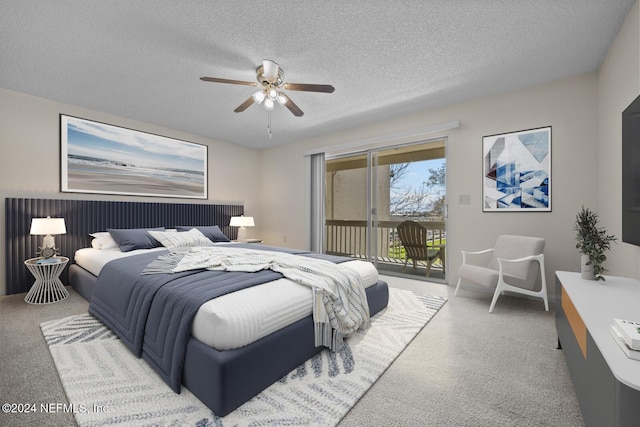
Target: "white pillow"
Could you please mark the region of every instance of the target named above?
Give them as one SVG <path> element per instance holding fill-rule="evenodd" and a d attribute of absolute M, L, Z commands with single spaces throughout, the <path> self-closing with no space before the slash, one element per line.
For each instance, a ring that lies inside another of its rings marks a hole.
<path fill-rule="evenodd" d="M 101 250 L 115 248 L 119 248 L 118 244 L 113 238 L 109 232 L 97 232 L 89 234 L 94 238 L 91 243 L 93 248 Z"/>
<path fill-rule="evenodd" d="M 187 247 L 208 246 L 212 246 L 215 244 L 210 240 L 200 231 L 195 228 L 185 232 L 158 231 L 150 230 L 147 231 L 151 236 L 162 244 L 165 248 Z"/>

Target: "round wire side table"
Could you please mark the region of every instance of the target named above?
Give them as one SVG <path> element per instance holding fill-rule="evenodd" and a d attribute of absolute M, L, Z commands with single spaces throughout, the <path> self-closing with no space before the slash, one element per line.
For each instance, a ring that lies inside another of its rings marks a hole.
<path fill-rule="evenodd" d="M 46 259 L 40 257 L 29 259 L 24 262 L 28 269 L 36 279 L 25 298 L 26 302 L 32 304 L 46 304 L 58 302 L 66 298 L 69 294 L 60 280 L 59 277 L 69 261 L 68 257 L 58 257 Z"/>

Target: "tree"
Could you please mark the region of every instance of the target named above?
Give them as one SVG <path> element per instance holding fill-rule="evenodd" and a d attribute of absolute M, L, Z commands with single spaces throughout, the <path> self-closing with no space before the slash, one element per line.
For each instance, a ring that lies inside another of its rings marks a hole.
<path fill-rule="evenodd" d="M 405 177 L 406 173 L 409 163 L 397 163 L 389 165 L 390 173 L 389 171 L 390 177 L 390 188 L 394 188 L 395 185 L 396 187 L 401 180 Z"/>
<path fill-rule="evenodd" d="M 442 190 L 444 190 L 446 183 L 446 164 L 442 163 L 438 169 L 429 169 L 430 176 L 427 180 L 427 185 L 434 187 L 442 187 Z"/>
<path fill-rule="evenodd" d="M 406 174 L 409 163 L 398 163 L 390 166 L 390 210 L 392 214 L 410 215 L 417 216 L 428 215 L 443 218 L 444 216 L 446 172 L 446 166 L 444 163 L 436 169 L 428 169 L 429 177 L 418 187 L 414 187 L 402 183 Z"/>

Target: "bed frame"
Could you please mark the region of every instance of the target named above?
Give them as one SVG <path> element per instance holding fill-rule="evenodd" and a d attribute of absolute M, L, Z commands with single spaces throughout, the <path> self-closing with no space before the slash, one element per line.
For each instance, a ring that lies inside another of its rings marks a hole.
<path fill-rule="evenodd" d="M 217 415 L 222 417 L 228 414 L 300 365 L 323 349 L 314 345 L 314 327 L 312 315 L 303 319 L 253 343 L 238 349 L 219 351 L 191 337 L 187 345 L 183 375 L 183 385 L 196 396 Z M 70 268 L 69 278 L 74 289 L 89 300 L 98 279 L 94 275 L 74 264 Z M 371 316 L 387 306 L 389 296 L 387 284 L 382 281 L 366 289 Z"/>
<path fill-rule="evenodd" d="M 30 286 L 26 277 L 27 272 L 22 261 L 33 256 L 37 248 L 36 236 L 29 236 L 29 224 L 32 217 L 64 217 L 67 225 L 67 234 L 55 238 L 61 254 L 72 257 L 76 250 L 90 245 L 89 233 L 112 228 L 171 227 L 179 225 L 208 225 L 217 224 L 230 238 L 235 238 L 236 229 L 228 226 L 230 217 L 243 214 L 243 205 L 184 204 L 35 199 L 6 199 L 7 271 L 7 286 L 10 293 L 26 292 Z M 314 344 L 314 328 L 312 316 L 303 319 L 249 345 L 238 349 L 218 351 L 191 337 L 187 345 L 182 384 L 188 389 L 218 416 L 225 416 L 322 350 Z M 63 277 L 63 283 L 68 283 L 87 300 L 91 298 L 97 279 L 94 275 L 72 263 Z M 371 316 L 387 306 L 389 296 L 387 283 L 380 281 L 366 290 Z M 21 285 L 9 287 L 12 282 Z"/>

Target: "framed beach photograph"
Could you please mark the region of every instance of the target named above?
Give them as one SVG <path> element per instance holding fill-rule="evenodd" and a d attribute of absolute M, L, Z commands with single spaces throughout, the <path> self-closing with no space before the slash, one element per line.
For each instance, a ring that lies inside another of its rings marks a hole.
<path fill-rule="evenodd" d="M 483 137 L 483 212 L 533 212 L 551 212 L 551 126 Z"/>
<path fill-rule="evenodd" d="M 93 193 L 202 199 L 207 199 L 207 146 L 93 121 L 60 114 L 61 136 L 61 192 Z"/>

